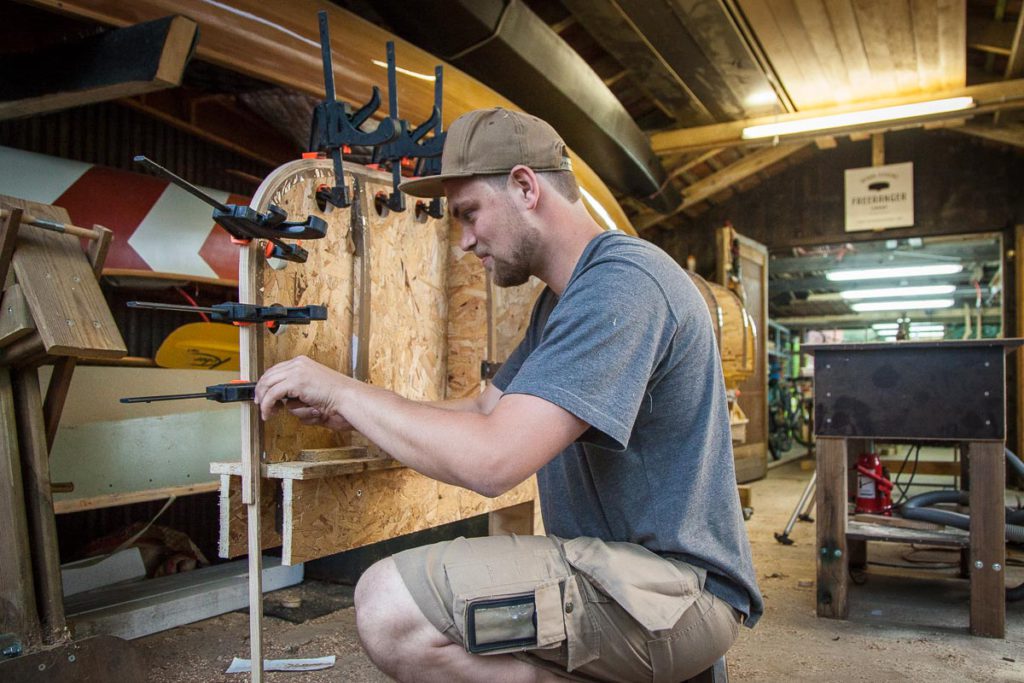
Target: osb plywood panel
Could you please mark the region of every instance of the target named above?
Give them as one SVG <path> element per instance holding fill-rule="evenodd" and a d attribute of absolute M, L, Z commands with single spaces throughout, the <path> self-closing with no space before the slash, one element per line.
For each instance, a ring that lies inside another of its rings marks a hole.
<path fill-rule="evenodd" d="M 218 550 L 219 558 L 230 559 L 248 553 L 248 528 L 246 507 L 241 501 L 241 477 L 222 475 L 219 504 L 220 516 L 220 533 Z M 280 497 L 280 481 L 263 479 L 260 498 L 261 517 L 260 530 L 263 549 L 278 547 L 282 542 L 277 522 L 280 517 L 279 503 Z"/>
<path fill-rule="evenodd" d="M 536 487 L 533 477 L 499 498 L 489 499 L 458 487 L 443 484 L 407 469 L 365 473 L 329 479 L 284 481 L 284 541 L 282 561 L 288 565 L 363 546 L 398 536 L 535 499 Z"/>
<path fill-rule="evenodd" d="M 370 181 L 366 195 L 370 206 L 367 213 L 370 235 L 371 317 L 369 351 L 369 382 L 392 390 L 407 398 L 418 400 L 439 400 L 444 398 L 448 299 L 446 295 L 448 230 L 448 221 L 429 218 L 422 222 L 417 220 L 412 200 L 407 201 L 409 208 L 403 212 L 388 212 L 383 217 L 373 208 L 372 198 L 378 193 L 391 192 L 390 184 Z"/>
<path fill-rule="evenodd" d="M 327 320 L 303 325 L 284 326 L 278 334 L 263 334 L 263 362 L 260 373 L 277 363 L 303 354 L 331 368 L 350 374 L 353 324 L 353 290 L 354 246 L 351 232 L 352 208 L 339 209 L 328 206 L 326 211 L 319 210 L 315 197 L 316 187 L 333 184 L 333 173 L 329 162 L 321 160 L 302 160 L 285 165 L 269 176 L 262 186 L 265 204 L 275 204 L 288 212 L 289 220 L 302 220 L 311 215 L 321 218 L 328 223 L 326 238 L 304 241 L 303 246 L 310 254 L 305 264 L 288 263 L 280 270 L 273 268 L 262 258 L 256 273 L 257 290 L 250 300 L 266 305 L 278 304 L 288 306 L 323 305 L 327 307 Z M 282 410 L 264 424 L 265 462 L 295 460 L 303 448 L 324 448 L 348 444 L 348 436 L 320 428 L 304 426 Z M 351 191 L 356 173 L 346 172 Z"/>
<path fill-rule="evenodd" d="M 532 276 L 528 282 L 516 287 L 506 288 L 496 286 L 488 279 L 491 304 L 492 325 L 491 342 L 491 352 L 489 360 L 503 363 L 511 354 L 522 339 L 528 324 L 534 303 L 544 287 L 544 283 Z"/>
<path fill-rule="evenodd" d="M 446 398 L 453 399 L 474 396 L 479 393 L 481 386 L 481 363 L 487 357 L 488 341 L 488 303 L 486 274 L 481 262 L 472 252 L 465 252 L 459 247 L 460 231 L 458 224 L 452 221 L 449 232 L 448 267 L 448 338 L 447 383 Z"/>

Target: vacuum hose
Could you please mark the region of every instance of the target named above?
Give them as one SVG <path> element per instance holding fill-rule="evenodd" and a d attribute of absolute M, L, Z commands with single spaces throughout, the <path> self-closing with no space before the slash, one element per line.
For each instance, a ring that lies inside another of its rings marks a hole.
<path fill-rule="evenodd" d="M 968 504 L 969 493 L 960 491 L 934 491 L 921 494 L 908 499 L 901 507 L 900 511 L 903 517 L 951 526 L 965 530 L 970 529 L 970 519 L 969 515 L 946 510 L 929 509 L 929 506 L 939 503 L 957 503 L 963 505 Z M 1005 528 L 1006 540 L 1013 543 L 1024 544 L 1024 525 L 1016 523 L 1024 520 L 1024 510 L 1007 511 Z M 1007 460 L 1020 475 L 1024 478 L 1024 462 L 1008 449 L 1004 449 Z M 1009 602 L 1024 599 L 1024 583 L 1014 588 L 1007 588 L 1006 597 Z"/>

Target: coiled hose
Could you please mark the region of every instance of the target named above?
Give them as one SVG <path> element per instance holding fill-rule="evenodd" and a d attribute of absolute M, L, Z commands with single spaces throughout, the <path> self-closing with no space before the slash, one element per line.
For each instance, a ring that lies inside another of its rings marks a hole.
<path fill-rule="evenodd" d="M 901 507 L 900 511 L 903 517 L 951 526 L 965 530 L 970 528 L 970 515 L 945 510 L 930 509 L 929 506 L 939 503 L 950 503 L 967 504 L 969 496 L 968 492 L 954 491 L 934 491 L 921 494 L 908 499 Z M 1017 522 L 1024 522 L 1024 509 L 1007 511 L 1005 529 L 1006 541 L 1024 545 L 1024 525 Z M 1024 478 L 1024 463 L 1009 448 L 1005 449 L 1006 460 Z M 1024 599 L 1024 583 L 1016 587 L 1006 589 L 1006 601 L 1015 601 Z"/>

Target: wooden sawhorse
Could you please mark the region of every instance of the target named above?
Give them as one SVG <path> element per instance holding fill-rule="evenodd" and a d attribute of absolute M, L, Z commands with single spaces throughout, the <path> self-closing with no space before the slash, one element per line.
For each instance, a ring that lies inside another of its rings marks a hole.
<path fill-rule="evenodd" d="M 855 535 L 847 525 L 848 439 L 918 440 L 959 442 L 969 463 L 970 549 L 970 632 L 977 636 L 1005 638 L 1005 553 L 1004 518 L 1006 401 L 1005 396 L 1005 354 L 1024 343 L 1024 339 L 995 339 L 966 341 L 812 345 L 802 347 L 815 355 L 815 429 L 817 449 L 817 616 L 844 619 L 848 614 L 848 588 L 851 550 L 862 550 L 866 540 L 895 540 L 885 529 L 858 523 Z M 950 533 L 921 531 L 903 541 L 958 543 Z"/>

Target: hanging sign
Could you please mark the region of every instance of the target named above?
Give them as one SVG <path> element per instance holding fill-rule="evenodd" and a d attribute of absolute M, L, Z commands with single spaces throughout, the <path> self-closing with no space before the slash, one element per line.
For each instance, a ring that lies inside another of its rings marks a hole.
<path fill-rule="evenodd" d="M 913 163 L 904 163 L 845 170 L 845 231 L 873 230 L 914 225 L 913 200 Z"/>

